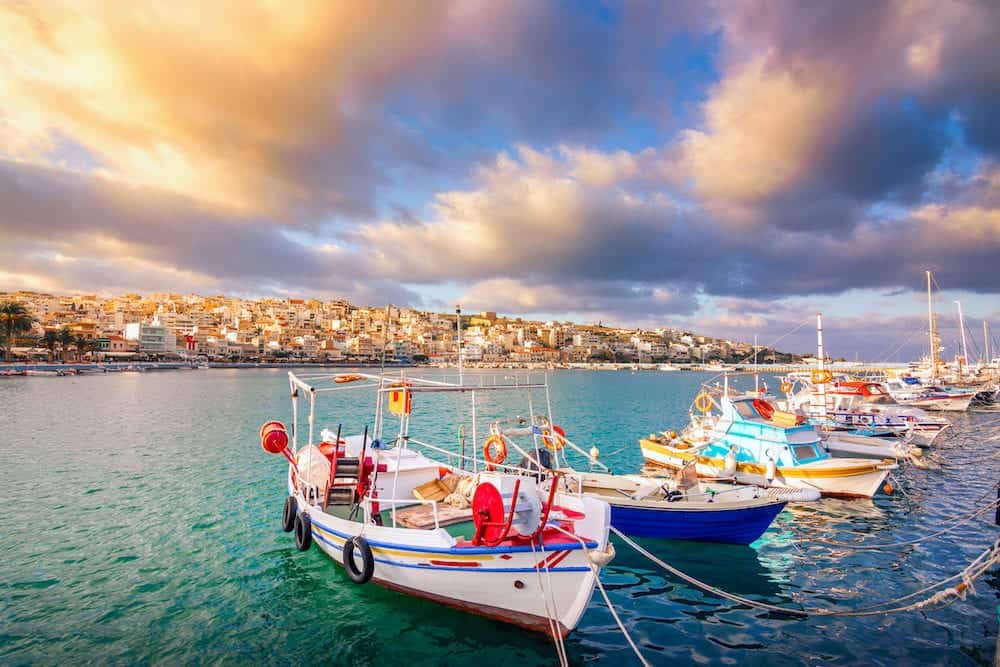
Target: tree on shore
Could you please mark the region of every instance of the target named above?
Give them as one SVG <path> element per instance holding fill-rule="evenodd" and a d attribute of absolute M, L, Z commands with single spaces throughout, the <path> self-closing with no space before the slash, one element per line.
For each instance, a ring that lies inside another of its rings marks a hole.
<path fill-rule="evenodd" d="M 63 361 L 67 361 L 69 350 L 69 346 L 75 343 L 75 337 L 69 329 L 63 326 L 58 333 L 58 337 L 62 350 L 62 357 Z"/>
<path fill-rule="evenodd" d="M 12 349 L 15 337 L 29 332 L 34 321 L 24 305 L 18 302 L 10 301 L 0 301 L 0 334 L 3 338 L 5 359 L 10 361 L 12 357 Z"/>
<path fill-rule="evenodd" d="M 75 338 L 75 344 L 77 353 L 76 355 L 78 361 L 82 361 L 83 355 L 94 347 L 93 341 L 82 335 L 77 335 Z"/>
<path fill-rule="evenodd" d="M 56 349 L 59 345 L 59 334 L 54 330 L 46 330 L 39 341 L 40 345 L 48 350 L 48 359 L 49 363 L 53 362 Z"/>

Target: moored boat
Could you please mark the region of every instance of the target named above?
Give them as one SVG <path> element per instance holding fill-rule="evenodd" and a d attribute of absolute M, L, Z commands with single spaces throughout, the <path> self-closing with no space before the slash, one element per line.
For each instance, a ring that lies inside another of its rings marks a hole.
<path fill-rule="evenodd" d="M 704 391 L 696 398 L 695 407 L 703 414 L 691 416 L 691 422 L 680 435 L 672 432 L 641 439 L 640 444 L 644 458 L 648 463 L 678 470 L 692 464 L 701 477 L 730 478 L 740 483 L 818 490 L 823 496 L 857 497 L 870 498 L 876 494 L 890 471 L 898 467 L 891 460 L 877 461 L 853 458 L 833 458 L 825 448 L 817 429 L 796 415 L 778 411 L 765 399 L 745 397 L 730 399 L 725 393 L 714 396 Z"/>
<path fill-rule="evenodd" d="M 364 433 L 358 439 L 331 437 L 332 442 L 313 442 L 317 397 L 342 389 L 334 376 L 299 377 L 289 372 L 293 409 L 291 438 L 279 422 L 268 422 L 261 430 L 262 446 L 269 452 L 283 454 L 288 461 L 287 498 L 282 521 L 283 530 L 295 532 L 296 547 L 304 551 L 315 541 L 321 550 L 345 568 L 355 583 L 373 581 L 390 589 L 533 630 L 563 636 L 575 628 L 589 602 L 599 571 L 614 553 L 608 542 L 610 507 L 598 499 L 562 491 L 559 484 L 542 485 L 535 476 L 497 470 L 468 474 L 453 468 L 467 483 L 472 508 L 454 508 L 438 501 L 415 499 L 406 474 L 411 459 L 402 453 L 419 442 L 410 431 L 412 398 L 424 392 L 449 392 L 460 388 L 440 382 L 351 374 L 374 388 L 378 400 L 372 440 Z M 476 388 L 477 393 L 536 390 L 540 385 L 502 385 Z M 384 432 L 386 410 L 399 418 L 399 433 L 391 437 Z M 308 398 L 307 427 L 299 429 L 299 395 Z M 412 459 L 417 468 L 430 459 Z"/>
<path fill-rule="evenodd" d="M 579 474 L 582 492 L 602 499 L 611 506 L 611 522 L 614 527 L 629 536 L 739 544 L 750 544 L 760 537 L 786 505 L 788 500 L 769 495 L 765 490 L 752 486 L 738 486 L 698 482 L 696 474 L 694 480 L 679 484 L 669 479 L 590 472 Z"/>

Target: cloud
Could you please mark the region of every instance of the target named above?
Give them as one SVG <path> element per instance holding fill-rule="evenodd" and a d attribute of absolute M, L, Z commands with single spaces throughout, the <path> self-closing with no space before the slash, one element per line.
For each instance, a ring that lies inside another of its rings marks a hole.
<path fill-rule="evenodd" d="M 1000 84 L 1000 72 L 981 63 L 1000 58 L 994 32 L 1000 20 L 996 7 L 986 3 L 860 2 L 779 5 L 753 0 L 725 7 L 721 20 L 726 41 L 723 77 L 704 104 L 704 127 L 683 133 L 681 157 L 690 172 L 694 189 L 710 208 L 730 223 L 756 226 L 774 224 L 789 229 L 844 230 L 857 222 L 859 212 L 875 201 L 890 199 L 908 203 L 919 199 L 926 178 L 939 166 L 952 140 L 953 129 L 958 126 L 973 143 L 991 151 Z"/>
<path fill-rule="evenodd" d="M 563 148 L 545 153 L 522 146 L 514 156 L 503 154 L 478 170 L 475 188 L 438 194 L 432 219 L 414 223 L 383 222 L 366 226 L 348 239 L 378 261 L 386 273 L 415 284 L 433 284 L 449 280 L 492 284 L 501 279 L 593 290 L 600 285 L 631 284 L 650 289 L 661 287 L 714 296 L 773 298 L 801 294 L 829 294 L 869 286 L 912 287 L 928 268 L 938 271 L 951 287 L 995 293 L 995 263 L 1000 254 L 996 217 L 1000 208 L 984 204 L 997 198 L 1000 182 L 992 165 L 985 162 L 973 176 L 950 184 L 953 204 L 921 202 L 893 217 L 858 211 L 849 231 L 832 235 L 823 230 L 789 231 L 773 224 L 747 233 L 734 232 L 708 209 L 689 207 L 666 189 L 650 193 L 646 184 L 631 184 L 632 169 L 621 169 L 610 182 L 606 177 L 615 165 L 630 163 L 617 155 Z M 602 164 L 600 186 L 580 165 Z M 643 159 L 654 165 L 664 154 L 645 154 Z"/>
<path fill-rule="evenodd" d="M 0 213 L 0 266 L 6 274 L 18 275 L 43 289 L 162 290 L 222 291 L 240 294 L 276 293 L 306 291 L 313 294 L 352 297 L 363 303 L 395 302 L 417 305 L 421 300 L 417 295 L 375 273 L 349 249 L 330 244 L 301 243 L 268 221 L 228 216 L 187 197 L 148 186 L 133 185 L 109 178 L 38 165 L 0 161 L 0 201 L 9 202 Z"/>
<path fill-rule="evenodd" d="M 154 289 L 339 295 L 367 302 L 422 303 L 420 292 L 458 297 L 483 308 L 639 323 L 677 318 L 729 330 L 782 321 L 789 303 L 862 289 L 911 288 L 929 267 L 946 286 L 995 295 L 1000 201 L 1000 71 L 999 10 L 994 3 L 909 1 L 778 4 L 753 0 L 729 3 L 613 3 L 571 12 L 547 3 L 298 3 L 292 7 L 258 0 L 191 8 L 96 2 L 83 10 L 73 3 L 13 3 L 0 8 L 0 202 L 0 287 L 31 284 L 53 289 Z"/>
<path fill-rule="evenodd" d="M 5 98 L 5 120 L 27 143 L 56 145 L 56 132 L 79 144 L 111 172 L 133 182 L 152 185 L 236 211 L 270 215 L 292 209 L 367 212 L 379 176 L 373 165 L 377 149 L 392 153 L 401 142 L 401 129 L 372 113 L 373 102 L 400 72 L 400 63 L 417 60 L 449 21 L 443 4 L 401 2 L 377 9 L 359 3 L 298 2 L 294 10 L 263 0 L 259 2 L 219 2 L 193 7 L 96 2 L 83 9 L 74 3 L 14 4 L 0 13 L 5 38 L 0 55 L 8 65 L 0 71 L 0 86 Z"/>

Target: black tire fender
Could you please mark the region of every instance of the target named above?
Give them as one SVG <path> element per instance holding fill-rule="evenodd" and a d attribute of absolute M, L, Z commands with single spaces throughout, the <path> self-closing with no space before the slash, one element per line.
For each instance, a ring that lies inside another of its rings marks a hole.
<path fill-rule="evenodd" d="M 282 515 L 282 530 L 285 532 L 291 532 L 294 528 L 295 519 L 298 509 L 296 499 L 292 496 L 288 496 L 285 502 Z"/>
<path fill-rule="evenodd" d="M 343 563 L 349 577 L 355 584 L 364 584 L 372 578 L 374 570 L 374 557 L 370 546 L 366 539 L 360 536 L 355 536 L 345 542 L 343 550 Z M 362 567 L 358 570 L 354 558 L 355 549 L 361 555 Z"/>
<path fill-rule="evenodd" d="M 311 521 L 308 515 L 303 512 L 296 515 L 294 525 L 295 546 L 301 551 L 305 551 L 309 549 L 312 543 Z"/>

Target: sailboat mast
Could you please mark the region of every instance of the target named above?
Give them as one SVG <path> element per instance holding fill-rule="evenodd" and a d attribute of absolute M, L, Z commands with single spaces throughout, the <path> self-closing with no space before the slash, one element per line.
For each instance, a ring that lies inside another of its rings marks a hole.
<path fill-rule="evenodd" d="M 460 385 L 464 384 L 463 379 L 462 329 L 461 310 L 460 304 L 456 306 L 457 328 L 457 342 L 458 360 L 459 382 Z"/>
<path fill-rule="evenodd" d="M 985 319 L 983 322 L 984 344 L 984 366 L 989 366 L 991 361 L 990 354 L 990 347 L 988 333 L 988 327 L 987 322 Z"/>
<path fill-rule="evenodd" d="M 926 270 L 927 288 L 928 322 L 928 327 L 930 350 L 931 378 L 936 377 L 937 371 L 937 353 L 935 341 L 932 304 L 931 285 L 931 272 Z"/>
<path fill-rule="evenodd" d="M 825 370 L 825 356 L 823 340 L 822 314 L 817 312 L 817 348 L 818 368 L 821 372 Z M 818 384 L 818 389 L 821 403 L 819 415 L 825 418 L 827 415 L 826 392 L 826 383 L 822 382 Z"/>
<path fill-rule="evenodd" d="M 958 308 L 960 330 L 961 334 L 962 354 L 961 362 L 959 365 L 959 373 L 961 377 L 963 365 L 968 364 L 968 356 L 965 333 L 963 313 L 960 301 L 956 300 L 955 302 Z"/>
<path fill-rule="evenodd" d="M 754 357 L 755 389 L 755 393 L 759 393 L 759 387 L 758 360 L 758 338 L 755 333 L 754 340 Z"/>

